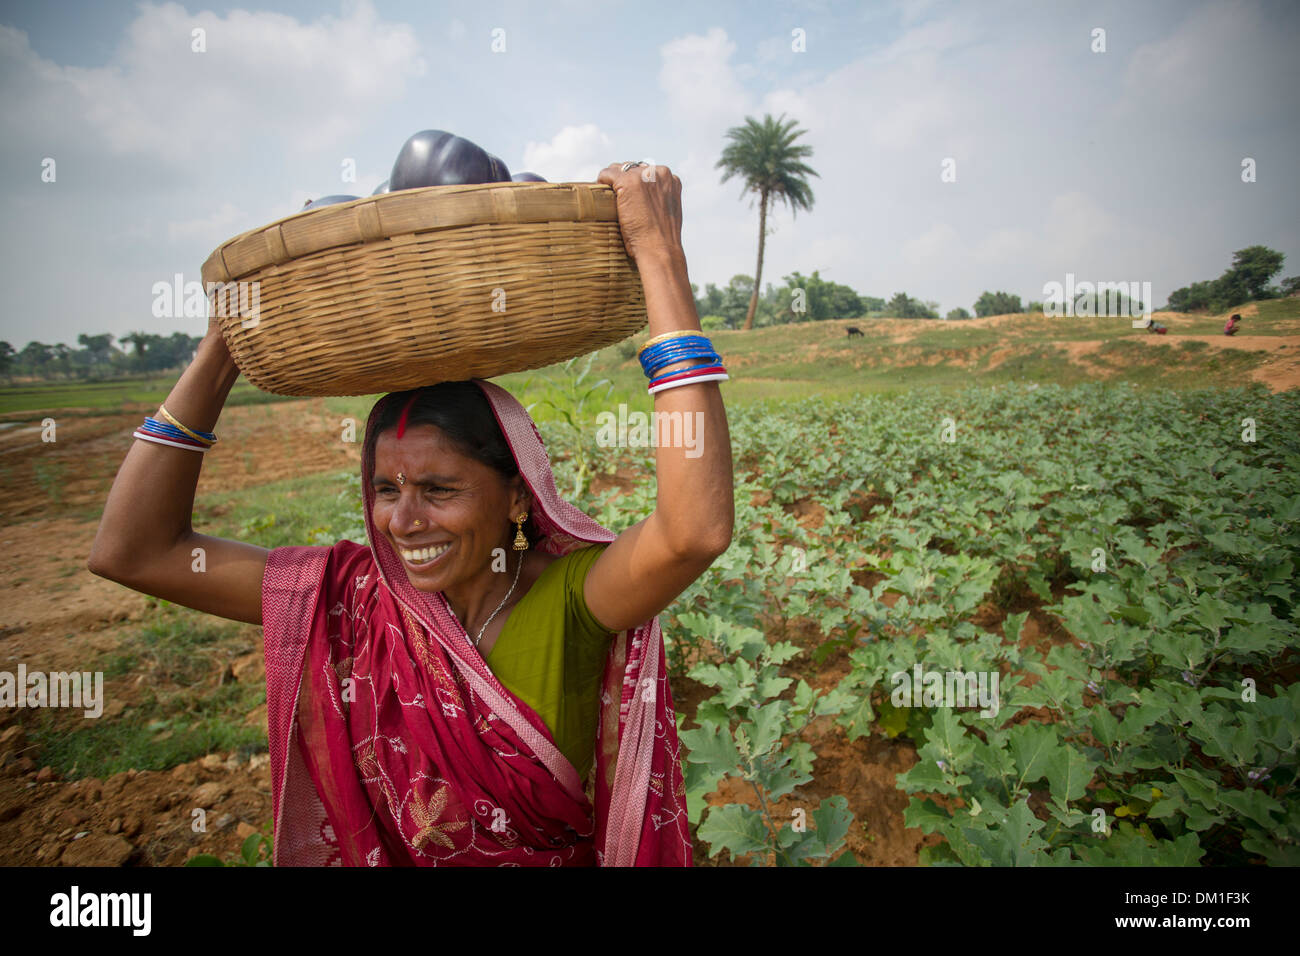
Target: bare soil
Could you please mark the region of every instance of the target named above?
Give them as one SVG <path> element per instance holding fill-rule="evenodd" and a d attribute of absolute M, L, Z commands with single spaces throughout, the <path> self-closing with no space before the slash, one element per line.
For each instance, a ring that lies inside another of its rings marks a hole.
<path fill-rule="evenodd" d="M 101 416 L 56 418 L 56 442 L 42 442 L 40 429 L 7 429 L 0 437 L 0 505 L 7 523 L 0 531 L 0 573 L 9 584 L 0 625 L 0 669 L 14 674 L 20 661 L 31 671 L 86 670 L 87 661 L 119 649 L 130 632 L 148 620 L 158 604 L 152 598 L 90 573 L 85 566 L 99 521 L 84 517 L 85 510 L 102 504 L 131 441 L 130 433 L 153 408 Z M 259 831 L 272 815 L 267 754 L 218 753 L 165 771 L 127 771 L 105 779 L 60 780 L 25 733 L 31 711 L 0 707 L 0 865 L 178 865 L 201 851 L 224 859 L 233 855 L 246 836 Z M 341 426 L 318 399 L 224 409 L 217 443 L 205 459 L 196 498 L 300 475 L 359 467 L 359 446 L 326 437 L 340 435 Z M 259 628 L 248 626 L 247 655 L 216 663 L 211 677 L 263 681 Z M 137 704 L 146 676 L 142 674 L 104 683 L 104 721 L 117 719 Z M 265 726 L 265 706 L 243 717 L 245 724 Z"/>

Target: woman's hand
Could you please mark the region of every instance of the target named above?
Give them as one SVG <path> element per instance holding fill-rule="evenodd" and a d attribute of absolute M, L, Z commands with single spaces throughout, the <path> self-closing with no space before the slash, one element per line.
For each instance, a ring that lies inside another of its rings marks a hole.
<path fill-rule="evenodd" d="M 681 227 L 682 223 L 681 182 L 666 166 L 641 166 L 622 171 L 623 163 L 613 163 L 600 172 L 596 181 L 611 186 L 616 195 L 620 229 L 628 254 L 639 266 L 653 257 L 681 255 Z"/>

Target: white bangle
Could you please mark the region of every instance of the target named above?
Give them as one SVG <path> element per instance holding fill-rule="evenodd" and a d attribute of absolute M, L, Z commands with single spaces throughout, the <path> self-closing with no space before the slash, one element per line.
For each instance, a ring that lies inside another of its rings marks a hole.
<path fill-rule="evenodd" d="M 648 392 L 653 394 L 680 386 L 712 381 L 724 381 L 730 379 L 726 372 L 707 374 L 676 381 L 668 382 L 649 387 Z"/>
<path fill-rule="evenodd" d="M 140 431 L 133 432 L 133 437 L 143 440 L 178 448 L 186 449 L 202 453 L 206 453 L 207 449 L 170 440 L 154 435 L 147 434 Z"/>

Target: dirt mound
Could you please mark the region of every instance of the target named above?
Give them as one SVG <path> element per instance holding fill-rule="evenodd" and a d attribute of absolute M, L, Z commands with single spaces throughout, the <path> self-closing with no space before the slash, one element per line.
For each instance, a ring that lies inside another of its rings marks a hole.
<path fill-rule="evenodd" d="M 1136 349 L 1174 349 L 1173 359 L 1182 343 L 1194 341 L 1203 343 L 1213 351 L 1234 351 L 1257 352 L 1263 355 L 1262 363 L 1250 371 L 1250 380 L 1262 383 L 1274 392 L 1300 387 L 1300 337 L 1235 335 L 1231 337 L 1220 335 L 1175 334 L 1166 336 L 1153 336 L 1142 332 L 1133 344 Z M 1052 344 L 1064 352 L 1069 361 L 1084 368 L 1091 377 L 1105 379 L 1117 376 L 1123 369 L 1102 364 L 1091 359 L 1106 343 L 1099 341 L 1060 341 Z M 1015 350 L 1005 350 L 1011 355 Z"/>
<path fill-rule="evenodd" d="M 269 756 L 257 753 L 243 761 L 235 754 L 212 754 L 164 772 L 127 770 L 104 779 L 86 778 L 69 782 L 57 780 L 48 766 L 37 770 L 21 727 L 15 721 L 0 734 L 0 865 L 122 866 L 137 865 L 177 866 L 199 853 L 210 853 L 224 860 L 235 855 L 246 836 L 259 831 L 271 815 Z"/>

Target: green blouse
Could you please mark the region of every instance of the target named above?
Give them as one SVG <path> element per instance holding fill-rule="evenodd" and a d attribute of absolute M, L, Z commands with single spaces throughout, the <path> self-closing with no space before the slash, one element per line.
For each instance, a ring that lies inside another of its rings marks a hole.
<path fill-rule="evenodd" d="M 552 561 L 507 617 L 506 624 L 484 661 L 500 683 L 535 710 L 551 732 L 557 746 L 584 780 L 593 762 L 599 702 L 599 690 L 612 633 L 604 629 L 588 611 L 583 588 L 588 570 L 607 545 L 590 545 Z"/>

